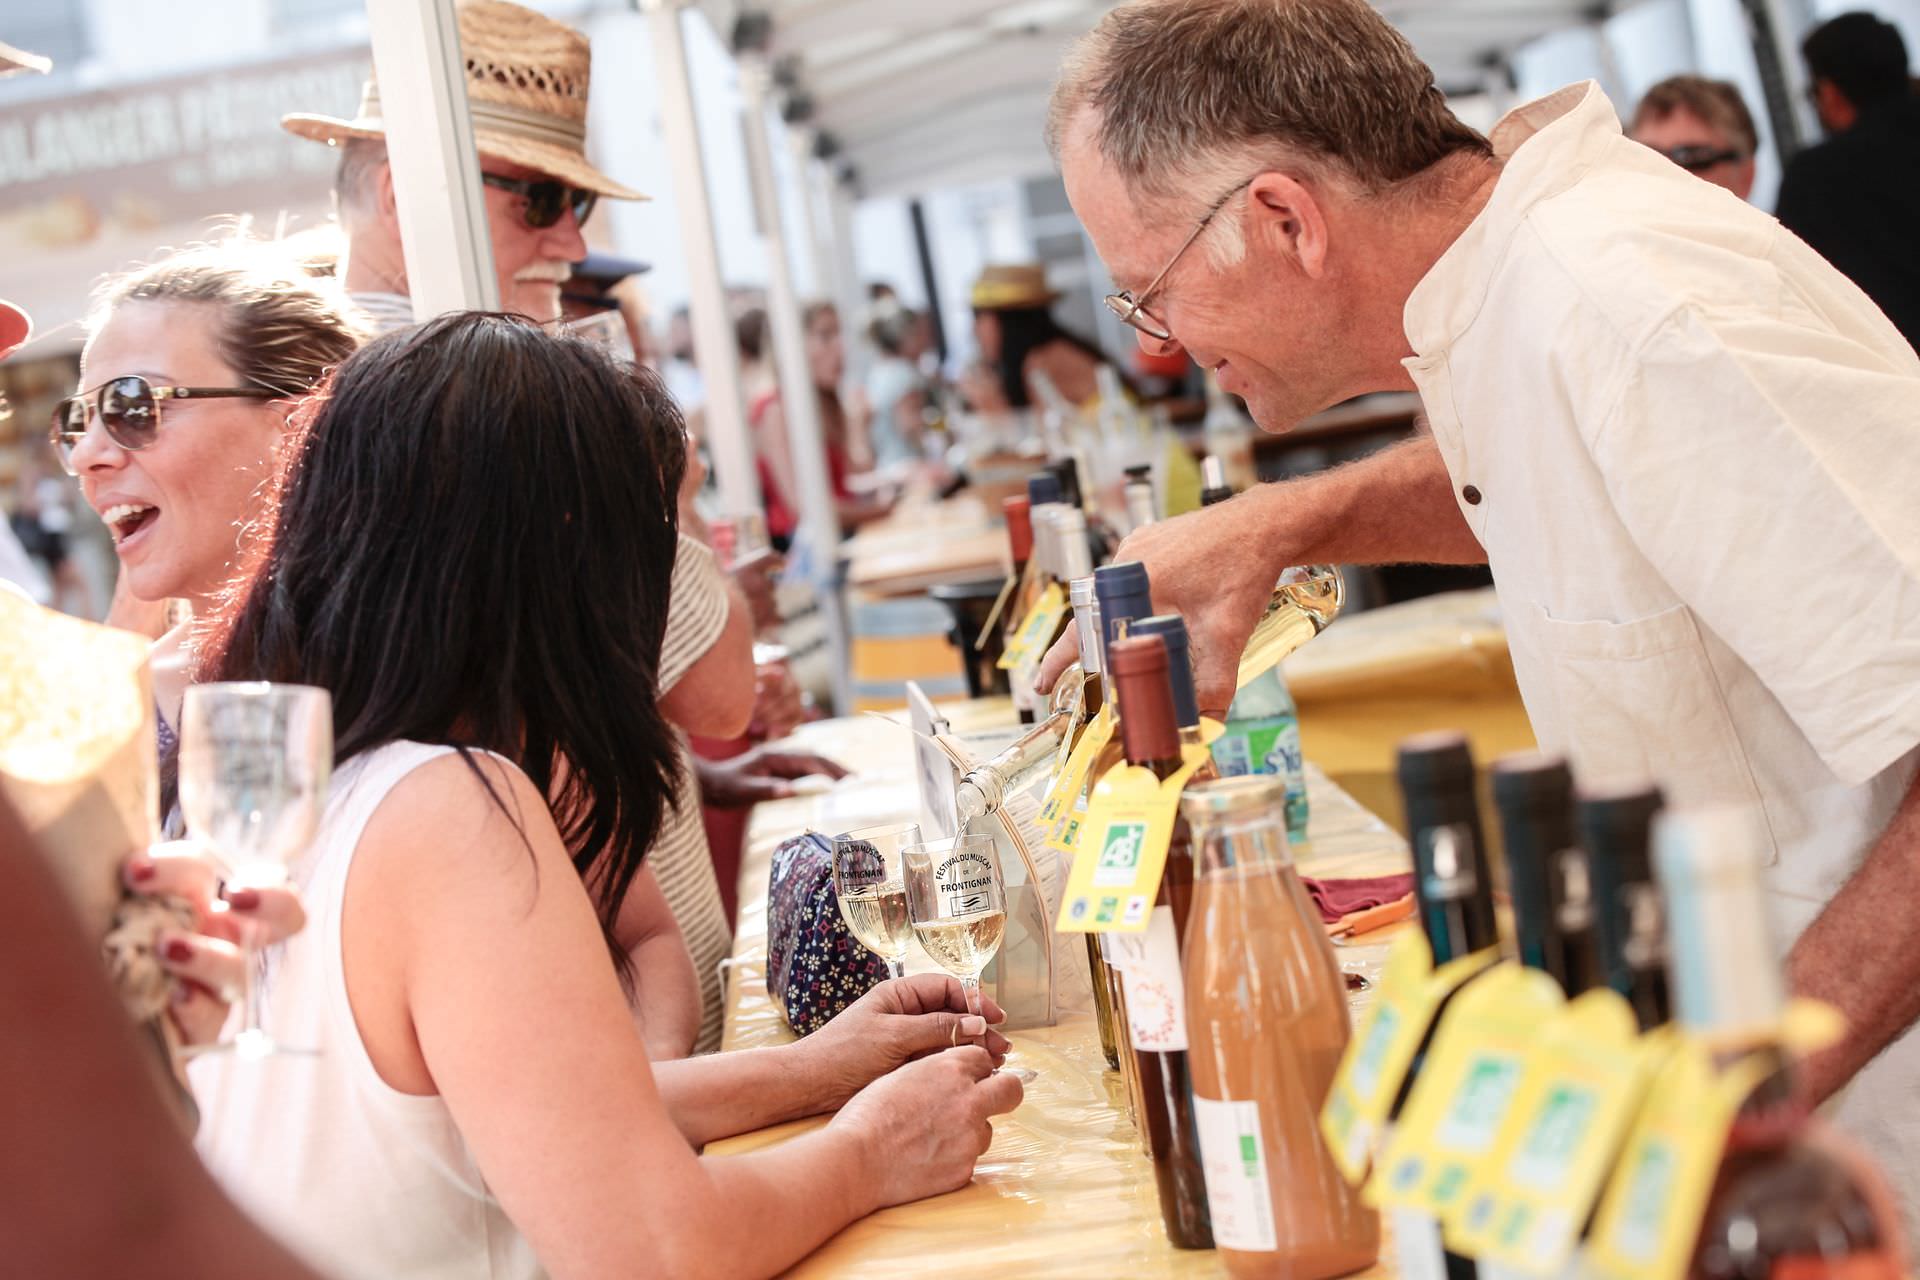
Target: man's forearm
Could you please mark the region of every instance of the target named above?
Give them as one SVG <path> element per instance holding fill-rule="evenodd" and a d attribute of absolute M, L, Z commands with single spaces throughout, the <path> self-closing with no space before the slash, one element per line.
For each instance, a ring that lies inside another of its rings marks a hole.
<path fill-rule="evenodd" d="M 1913 1024 L 1920 1011 L 1920 949 L 1913 942 L 1920 934 L 1920 779 L 1915 780 L 1891 823 L 1860 866 L 1794 945 L 1788 961 L 1789 985 L 1795 994 L 1818 998 L 1840 1009 L 1849 1026 L 1841 1043 L 1808 1061 L 1802 1080 L 1817 1100 L 1829 1097 Z"/>
<path fill-rule="evenodd" d="M 695 1148 L 715 1140 L 835 1109 L 844 1101 L 841 1090 L 825 1074 L 811 1069 L 800 1044 L 734 1051 L 652 1064 L 661 1098 L 682 1133 Z"/>
<path fill-rule="evenodd" d="M 1459 511 L 1445 463 L 1431 437 L 1423 435 L 1353 463 L 1297 480 L 1264 487 L 1256 493 L 1274 508 L 1274 527 L 1283 530 L 1291 552 L 1285 559 L 1292 564 L 1331 563 L 1372 565 L 1398 563 L 1485 564 L 1487 555 Z"/>

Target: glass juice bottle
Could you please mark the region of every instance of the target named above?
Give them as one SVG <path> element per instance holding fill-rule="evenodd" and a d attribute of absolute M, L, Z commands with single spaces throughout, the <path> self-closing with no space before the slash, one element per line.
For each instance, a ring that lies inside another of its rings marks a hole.
<path fill-rule="evenodd" d="M 1181 800 L 1200 857 L 1184 957 L 1190 1060 L 1215 1243 L 1230 1276 L 1313 1280 L 1346 1274 L 1372 1264 L 1379 1251 L 1379 1220 L 1338 1172 L 1316 1121 L 1350 1034 L 1346 987 L 1332 947 L 1292 865 L 1284 830 L 1284 785 L 1273 777 L 1249 776 L 1191 786 Z"/>

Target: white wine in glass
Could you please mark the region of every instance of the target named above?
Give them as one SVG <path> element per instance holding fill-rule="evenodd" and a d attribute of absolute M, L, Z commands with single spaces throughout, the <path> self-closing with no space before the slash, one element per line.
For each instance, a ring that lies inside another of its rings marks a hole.
<path fill-rule="evenodd" d="M 228 888 L 264 888 L 286 884 L 288 861 L 306 849 L 318 828 L 325 806 L 333 759 L 332 710 L 328 691 L 312 687 L 267 683 L 218 683 L 189 686 L 184 696 L 179 747 L 179 803 L 190 833 L 221 865 Z M 282 1051 L 262 1025 L 255 976 L 255 930 L 243 924 L 240 934 L 245 951 L 242 1028 L 234 1038 L 209 1047 L 256 1059 Z"/>
<path fill-rule="evenodd" d="M 920 843 L 921 833 L 916 823 L 858 829 L 835 837 L 833 869 L 836 896 L 844 923 L 862 945 L 887 961 L 890 977 L 901 978 L 912 932 L 900 860 L 901 850 Z"/>
<path fill-rule="evenodd" d="M 914 931 L 925 951 L 944 969 L 961 980 L 969 1014 L 984 1016 L 978 976 L 999 950 L 1007 922 L 1004 883 L 993 836 L 963 835 L 953 838 L 914 845 L 902 851 L 901 860 Z M 1024 1079 L 1032 1079 L 1032 1072 L 1014 1069 Z"/>

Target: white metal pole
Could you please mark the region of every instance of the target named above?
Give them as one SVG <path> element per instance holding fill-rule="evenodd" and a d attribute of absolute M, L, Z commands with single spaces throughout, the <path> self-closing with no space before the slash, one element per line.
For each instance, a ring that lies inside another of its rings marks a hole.
<path fill-rule="evenodd" d="M 679 251 L 683 254 L 690 285 L 689 307 L 696 359 L 704 383 L 706 432 L 723 511 L 733 517 L 761 512 L 761 501 L 743 396 L 739 357 L 723 282 L 681 21 L 682 0 L 641 0 L 648 17 L 659 89 L 662 123 L 671 163 L 674 200 L 680 227 Z"/>
<path fill-rule="evenodd" d="M 414 316 L 419 322 L 451 310 L 499 308 L 499 294 L 470 113 L 454 0 L 383 0 L 368 6 L 371 41 Z"/>
<path fill-rule="evenodd" d="M 768 70 L 762 58 L 748 57 L 741 60 L 740 81 L 747 155 L 754 197 L 766 243 L 769 272 L 769 318 L 779 377 L 781 400 L 796 476 L 801 522 L 796 535 L 796 549 L 804 543 L 804 554 L 798 558 L 819 590 L 819 604 L 826 619 L 836 706 L 843 715 L 852 709 L 852 689 L 847 628 L 839 586 L 839 520 L 830 481 L 818 402 L 807 358 L 803 322 L 793 284 L 790 254 L 780 215 L 767 109 Z"/>

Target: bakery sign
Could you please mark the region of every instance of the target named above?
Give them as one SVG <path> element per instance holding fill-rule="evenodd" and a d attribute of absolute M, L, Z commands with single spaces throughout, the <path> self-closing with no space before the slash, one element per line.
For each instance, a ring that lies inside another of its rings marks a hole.
<path fill-rule="evenodd" d="M 278 121 L 288 111 L 352 112 L 370 61 L 366 48 L 231 67 L 110 90 L 0 104 L 0 251 L 10 299 L 25 305 L 37 320 L 38 345 L 72 346 L 91 286 L 97 276 L 219 234 L 222 226 L 245 220 L 262 236 L 317 225 L 328 217 L 335 153 L 281 131 Z"/>

